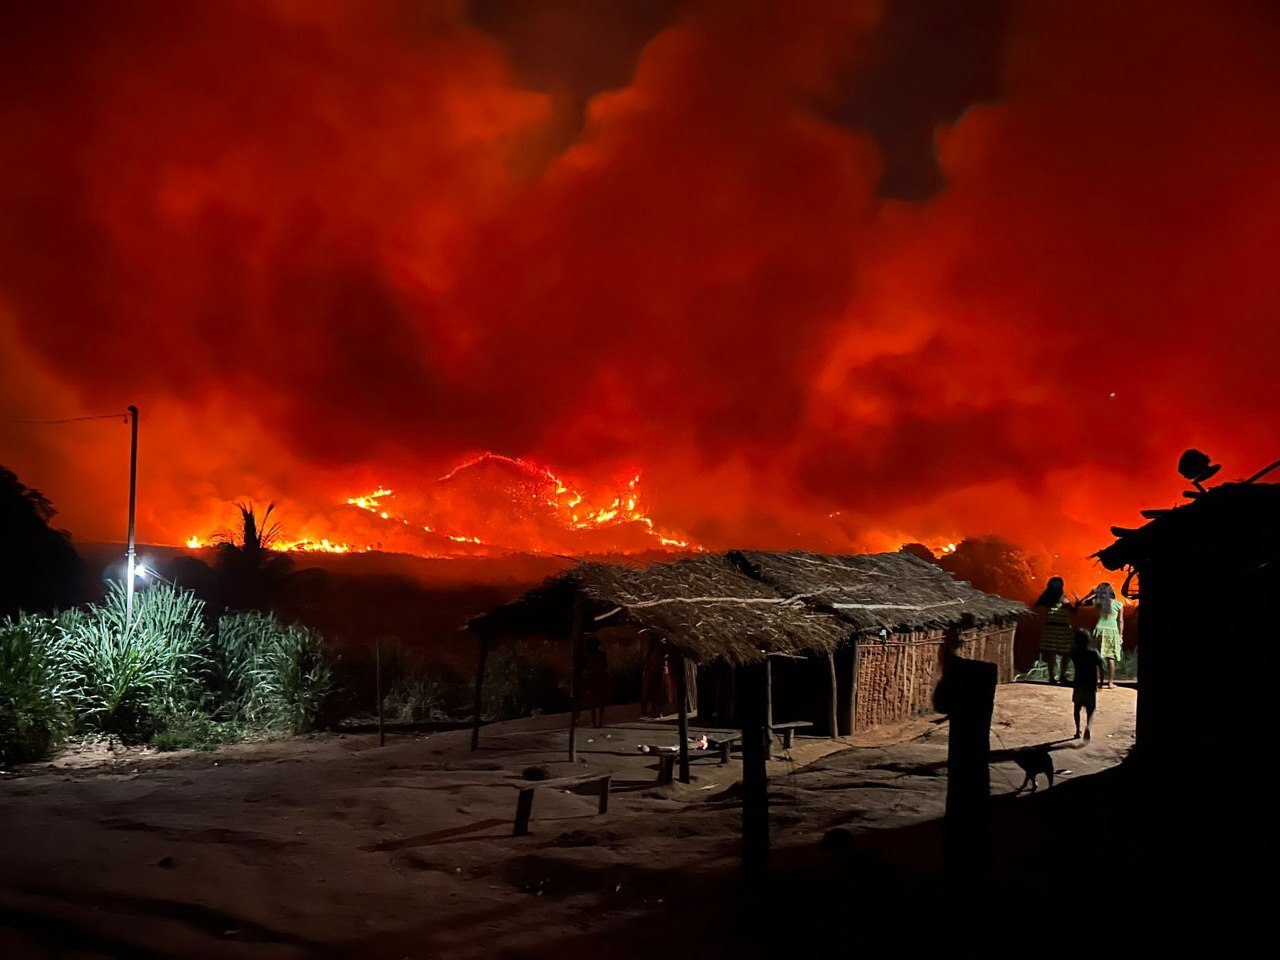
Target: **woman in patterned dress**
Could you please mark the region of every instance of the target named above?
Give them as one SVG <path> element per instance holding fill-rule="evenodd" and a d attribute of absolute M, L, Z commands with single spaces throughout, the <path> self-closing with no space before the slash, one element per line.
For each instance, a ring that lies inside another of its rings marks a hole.
<path fill-rule="evenodd" d="M 1109 583 L 1103 582 L 1098 585 L 1087 600 L 1099 609 L 1098 620 L 1093 632 L 1095 643 L 1108 669 L 1108 678 L 1103 687 L 1111 687 L 1115 678 L 1116 665 L 1122 657 L 1123 629 L 1123 604 L 1116 597 L 1113 587 Z"/>
<path fill-rule="evenodd" d="M 1074 628 L 1071 618 L 1073 607 L 1066 599 L 1064 579 L 1055 576 L 1049 580 L 1044 591 L 1036 602 L 1035 607 L 1043 612 L 1044 619 L 1040 644 L 1040 657 L 1048 666 L 1048 680 L 1050 684 L 1066 683 L 1066 667 L 1074 645 Z"/>

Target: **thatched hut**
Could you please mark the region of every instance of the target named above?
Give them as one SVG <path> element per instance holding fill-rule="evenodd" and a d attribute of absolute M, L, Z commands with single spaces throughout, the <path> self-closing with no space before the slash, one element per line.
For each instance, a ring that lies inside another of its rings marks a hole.
<path fill-rule="evenodd" d="M 736 564 L 724 555 L 707 555 L 641 568 L 585 562 L 549 579 L 520 598 L 473 619 L 468 626 L 479 637 L 481 651 L 476 684 L 477 722 L 472 745 L 478 742 L 478 718 L 485 659 L 491 645 L 505 638 L 537 634 L 573 640 L 575 679 L 583 635 L 619 629 L 645 636 L 679 658 L 675 674 L 682 686 L 686 681 L 685 663 L 702 667 L 723 664 L 731 668 L 780 656 L 802 656 L 813 651 L 825 655 L 835 650 L 848 632 L 839 621 L 798 598 L 781 597 L 768 586 L 743 574 Z M 684 745 L 688 698 L 682 688 L 678 701 Z M 570 726 L 570 754 L 574 755 L 576 727 Z"/>
<path fill-rule="evenodd" d="M 840 734 L 902 720 L 931 709 L 948 637 L 958 636 L 961 656 L 996 663 L 1001 684 L 1013 679 L 1013 638 L 1018 618 L 1027 613 L 1024 604 L 980 591 L 922 559 L 903 552 L 848 556 L 835 556 L 804 552 L 774 553 L 734 550 L 728 556 L 742 571 L 782 596 L 797 597 L 844 623 L 847 640 L 835 657 Z M 778 705 L 784 712 L 795 713 L 805 708 L 788 700 L 796 685 L 778 682 Z M 810 695 L 806 720 L 822 721 Z"/>
<path fill-rule="evenodd" d="M 1280 636 L 1280 484 L 1245 482 L 1189 491 L 1190 502 L 1174 508 L 1142 511 L 1150 521 L 1138 529 L 1112 528 L 1117 540 L 1096 555 L 1109 570 L 1127 569 L 1136 574 L 1142 621 L 1136 755 L 1150 759 L 1149 769 L 1182 769 L 1181 757 L 1240 752 L 1252 769 L 1266 769 L 1262 757 L 1276 758 L 1273 704 Z M 1231 734 L 1225 737 L 1212 719 L 1214 707 L 1223 702 L 1227 683 L 1231 683 Z"/>
<path fill-rule="evenodd" d="M 680 660 L 677 678 L 687 684 L 685 664 L 696 665 L 697 697 L 679 694 L 682 721 L 689 703 L 698 702 L 700 718 L 724 726 L 737 725 L 737 667 L 763 661 L 768 689 L 768 725 L 805 722 L 832 736 L 904 719 L 931 708 L 948 637 L 959 636 L 963 655 L 997 663 L 1001 682 L 1012 679 L 1013 632 L 1024 605 L 979 591 L 918 558 L 902 553 L 859 556 L 733 551 L 640 568 L 583 562 L 468 624 L 481 641 L 481 662 L 477 674 L 477 716 L 485 655 L 490 645 L 505 638 L 536 634 L 574 640 L 574 677 L 583 634 L 627 630 L 673 652 Z"/>

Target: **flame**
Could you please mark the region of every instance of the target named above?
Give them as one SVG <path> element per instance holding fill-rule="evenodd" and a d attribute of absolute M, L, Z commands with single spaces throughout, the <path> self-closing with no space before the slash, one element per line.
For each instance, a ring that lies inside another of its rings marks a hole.
<path fill-rule="evenodd" d="M 390 536 L 399 551 L 434 555 L 455 555 L 453 548 L 425 546 L 421 533 L 465 547 L 499 551 L 553 552 L 564 539 L 553 536 L 556 529 L 569 533 L 627 528 L 652 541 L 655 548 L 670 550 L 702 550 L 684 537 L 660 528 L 648 514 L 641 486 L 641 473 L 630 474 L 626 482 L 606 493 L 587 493 L 582 486 L 558 475 L 542 463 L 487 452 L 461 462 L 437 480 L 424 496 L 409 496 L 410 506 L 399 503 L 395 489 L 381 485 L 369 492 L 350 495 L 339 501 L 373 518 L 373 522 L 401 528 L 406 536 Z M 487 524 L 491 518 L 484 512 L 489 509 L 504 513 L 501 502 L 478 510 L 464 501 L 463 508 L 457 508 L 457 501 L 433 501 L 434 491 L 463 475 L 468 469 L 487 463 L 516 470 L 514 486 L 494 488 L 511 494 L 513 516 L 529 520 L 531 507 L 542 532 L 552 531 L 548 542 L 534 533 L 532 546 L 528 536 L 516 536 L 517 543 L 510 543 L 490 525 L 480 529 L 469 528 L 469 523 Z M 382 549 L 382 542 L 358 544 L 334 536 L 332 528 L 324 534 L 311 530 L 296 539 L 276 541 L 270 548 L 281 552 L 326 553 L 344 554 Z M 213 540 L 194 535 L 185 542 L 190 550 L 206 546 Z M 636 550 L 634 533 L 627 540 Z M 494 542 L 491 533 L 505 542 Z M 350 537 L 350 525 L 343 526 Z"/>

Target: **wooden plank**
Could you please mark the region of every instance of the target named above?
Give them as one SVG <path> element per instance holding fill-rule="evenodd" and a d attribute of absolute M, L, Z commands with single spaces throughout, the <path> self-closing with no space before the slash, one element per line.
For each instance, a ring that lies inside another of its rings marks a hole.
<path fill-rule="evenodd" d="M 852 661 L 852 669 L 848 724 L 848 735 L 853 736 L 856 730 L 856 724 L 859 693 L 859 677 L 861 665 L 861 638 L 855 638 Z"/>
<path fill-rule="evenodd" d="M 488 638 L 480 637 L 479 644 L 473 710 L 473 725 L 470 750 L 474 752 L 478 749 L 481 721 L 482 699 L 482 689 L 488 652 Z"/>

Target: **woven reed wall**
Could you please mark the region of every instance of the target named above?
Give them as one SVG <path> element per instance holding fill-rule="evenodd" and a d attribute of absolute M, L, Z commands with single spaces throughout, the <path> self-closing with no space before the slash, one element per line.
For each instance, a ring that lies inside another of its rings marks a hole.
<path fill-rule="evenodd" d="M 901 722 L 919 714 L 932 712 L 934 691 L 941 674 L 945 635 L 939 630 L 892 634 L 885 643 L 876 638 L 866 638 L 858 644 L 855 730 L 863 730 L 873 726 Z M 962 656 L 995 663 L 998 667 L 998 683 L 1010 682 L 1013 677 L 1013 645 L 1015 626 L 993 626 L 962 632 Z"/>

